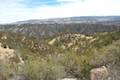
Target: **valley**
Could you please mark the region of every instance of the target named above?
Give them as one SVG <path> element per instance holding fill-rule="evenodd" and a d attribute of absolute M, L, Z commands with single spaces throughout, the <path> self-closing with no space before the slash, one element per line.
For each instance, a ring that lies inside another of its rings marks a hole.
<path fill-rule="evenodd" d="M 56 19 L 40 20 L 34 20 L 22 21 L 14 23 L 8 24 L 1 24 L 0 27 L 0 80 L 64 80 L 68 80 L 72 79 L 77 80 L 120 80 L 120 67 L 120 18 L 118 17 L 86 17 L 80 18 L 75 17 L 71 18 Z M 100 79 L 93 79 L 97 77 L 100 77 Z M 94 77 L 97 73 L 99 75 L 95 77 Z M 100 75 L 104 75 L 101 78 Z M 98 73 L 95 72 L 98 70 Z"/>

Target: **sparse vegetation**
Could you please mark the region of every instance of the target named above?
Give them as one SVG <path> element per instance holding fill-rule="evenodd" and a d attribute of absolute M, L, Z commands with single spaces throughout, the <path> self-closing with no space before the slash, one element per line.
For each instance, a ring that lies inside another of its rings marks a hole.
<path fill-rule="evenodd" d="M 119 67 L 118 64 L 120 64 L 119 62 L 120 58 L 120 31 L 112 32 L 97 33 L 88 35 L 87 35 L 72 33 L 62 33 L 55 36 L 49 37 L 51 38 L 37 39 L 32 37 L 28 37 L 26 36 L 13 33 L 9 32 L 9 33 L 4 32 L 0 32 L 0 43 L 1 41 L 3 48 L 5 44 L 6 45 L 9 45 L 8 46 L 16 51 L 16 54 L 20 55 L 24 61 L 24 65 L 20 65 L 17 63 L 11 64 L 13 63 L 2 63 L 1 61 L 0 68 L 0 78 L 3 77 L 2 80 L 6 80 L 9 78 L 11 78 L 11 74 L 13 76 L 22 74 L 27 77 L 28 80 L 55 80 L 60 79 L 66 77 L 72 77 L 77 78 L 81 80 L 89 80 L 90 70 L 93 68 L 98 67 L 103 65 L 109 67 L 107 68 L 111 68 L 113 66 Z M 49 45 L 50 40 L 51 42 L 52 40 L 56 40 L 50 44 Z M 3 36 L 7 36 L 3 38 L 2 39 Z"/>

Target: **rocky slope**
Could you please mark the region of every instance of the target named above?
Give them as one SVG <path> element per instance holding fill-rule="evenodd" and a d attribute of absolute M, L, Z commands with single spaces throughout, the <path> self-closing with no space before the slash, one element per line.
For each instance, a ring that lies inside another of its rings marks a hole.
<path fill-rule="evenodd" d="M 60 33 L 64 32 L 64 33 L 68 32 L 73 33 L 90 34 L 92 34 L 96 32 L 106 32 L 106 31 L 108 32 L 113 31 L 120 30 L 120 16 L 87 16 L 85 17 L 78 17 L 62 18 L 49 19 L 37 20 L 32 20 L 22 21 L 10 24 L 0 25 L 0 31 L 4 31 L 9 32 L 19 33 L 29 36 L 33 36 L 37 38 L 44 37 L 52 36 L 57 34 Z"/>
<path fill-rule="evenodd" d="M 108 32 L 113 31 L 120 30 L 120 26 L 118 25 L 107 25 L 99 24 L 79 23 L 72 23 L 70 24 L 15 24 L 11 25 L 13 24 L 7 25 L 0 25 L 0 31 L 12 32 L 16 33 L 20 33 L 27 36 L 32 36 L 38 38 L 43 37 L 47 37 L 55 35 L 59 33 L 63 33 L 61 32 L 65 33 L 67 32 L 74 33 L 89 34 L 92 34 L 96 32 L 106 32 L 106 31 Z"/>
<path fill-rule="evenodd" d="M 23 80 L 49 80 L 70 79 L 85 80 L 89 80 L 90 78 L 90 72 L 92 69 L 94 70 L 99 67 L 104 66 L 107 68 L 108 75 L 105 80 L 119 80 L 119 75 L 120 77 L 119 71 L 120 71 L 119 67 L 120 63 L 120 31 L 112 31 L 114 32 L 109 32 L 90 34 L 88 35 L 76 33 L 61 33 L 54 36 L 40 39 L 33 37 L 31 37 L 24 35 L 16 33 L 17 34 L 10 32 L 0 32 L 0 43 L 1 41 L 0 56 L 1 60 L 0 63 L 0 79 L 3 80 L 7 80 L 11 79 L 16 80 L 22 79 Z M 9 60 L 9 59 L 11 55 L 16 55 L 16 57 L 11 60 Z M 6 60 L 10 61 L 11 62 L 5 63 L 2 60 Z M 1 58 L 1 57 L 6 56 L 7 56 L 5 59 Z M 22 64 L 21 66 L 19 63 L 20 61 Z M 105 69 L 101 68 L 100 69 L 104 71 L 104 70 Z M 8 48 L 7 46 L 9 46 L 9 50 Z M 12 50 L 13 52 L 10 51 Z"/>

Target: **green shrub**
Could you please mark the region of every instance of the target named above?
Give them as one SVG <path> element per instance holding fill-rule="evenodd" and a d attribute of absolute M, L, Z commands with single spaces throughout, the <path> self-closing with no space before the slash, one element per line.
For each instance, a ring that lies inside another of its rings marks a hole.
<path fill-rule="evenodd" d="M 43 59 L 39 58 L 31 58 L 27 60 L 25 66 L 24 70 L 25 68 L 25 74 L 27 74 L 31 80 L 55 80 L 59 78 L 60 77 L 64 77 L 61 75 L 65 74 L 61 71 L 64 71 L 61 69 L 63 69 L 60 65 L 54 64 L 51 59 L 46 60 L 42 58 Z"/>

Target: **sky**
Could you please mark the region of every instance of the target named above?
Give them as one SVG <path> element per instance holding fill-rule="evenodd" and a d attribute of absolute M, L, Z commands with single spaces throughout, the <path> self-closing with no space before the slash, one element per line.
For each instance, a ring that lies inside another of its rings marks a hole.
<path fill-rule="evenodd" d="M 120 15 L 120 0 L 0 0 L 0 23 L 9 23 L 19 21 L 33 19 L 38 19 L 55 18 L 72 17 L 75 16 L 105 16 Z"/>

